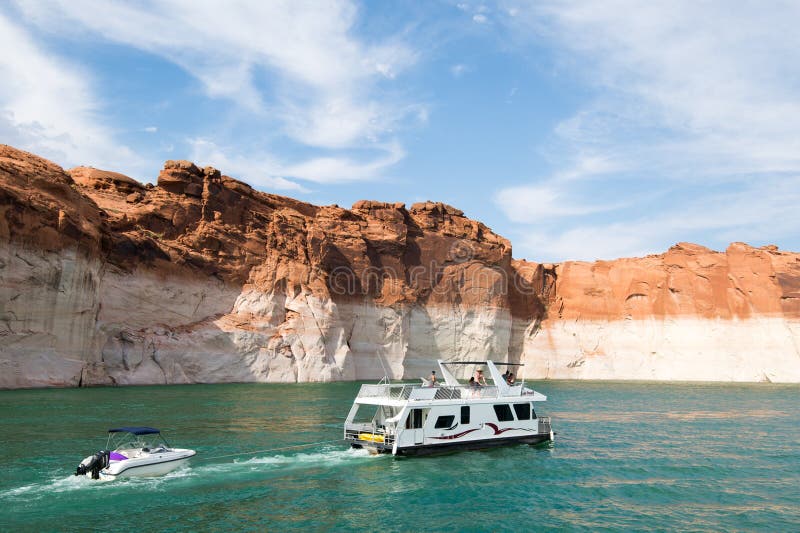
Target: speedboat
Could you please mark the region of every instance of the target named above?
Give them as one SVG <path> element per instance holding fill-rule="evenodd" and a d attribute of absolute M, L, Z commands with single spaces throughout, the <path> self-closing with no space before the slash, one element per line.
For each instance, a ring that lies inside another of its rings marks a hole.
<path fill-rule="evenodd" d="M 108 480 L 129 476 L 146 477 L 163 475 L 186 463 L 196 452 L 190 449 L 172 448 L 157 428 L 136 426 L 109 429 L 106 448 L 84 459 L 77 467 L 75 476 L 84 475 L 93 479 Z"/>
<path fill-rule="evenodd" d="M 397 456 L 421 455 L 459 450 L 468 450 L 515 444 L 536 444 L 554 440 L 550 417 L 537 416 L 533 403 L 546 401 L 546 396 L 510 379 L 509 373 L 501 374 L 496 365 L 523 366 L 488 361 L 448 362 L 438 360 L 443 383 L 423 379 L 421 384 L 391 384 L 386 377 L 377 384 L 363 384 L 344 423 L 344 438 L 355 448 L 364 448 L 374 453 L 390 453 Z M 463 385 L 447 368 L 453 365 L 486 365 L 491 376 L 491 384 L 483 378 L 483 369 L 479 366 L 476 375 L 480 378 Z"/>

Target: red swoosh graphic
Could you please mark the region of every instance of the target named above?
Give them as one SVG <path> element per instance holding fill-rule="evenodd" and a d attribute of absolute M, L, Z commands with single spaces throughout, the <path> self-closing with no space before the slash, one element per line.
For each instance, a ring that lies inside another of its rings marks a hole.
<path fill-rule="evenodd" d="M 512 428 L 500 429 L 496 424 L 492 423 L 485 423 L 485 427 L 486 426 L 490 427 L 493 431 L 495 436 L 511 430 L 533 431 L 527 428 Z M 482 428 L 476 428 L 452 435 L 437 437 L 431 437 L 429 438 L 440 440 L 451 440 L 459 438 L 464 436 L 472 432 L 477 431 Z"/>
<path fill-rule="evenodd" d="M 475 431 L 478 431 L 479 427 L 475 429 L 471 429 L 457 434 L 447 436 L 437 437 L 432 437 L 430 438 L 441 440 L 450 440 L 462 437 L 463 436 Z"/>
<path fill-rule="evenodd" d="M 513 428 L 499 429 L 499 427 L 493 423 L 485 423 L 485 425 L 490 427 L 494 430 L 494 435 L 498 435 L 504 433 L 504 432 L 514 430 L 531 431 L 530 429 L 524 428 Z"/>

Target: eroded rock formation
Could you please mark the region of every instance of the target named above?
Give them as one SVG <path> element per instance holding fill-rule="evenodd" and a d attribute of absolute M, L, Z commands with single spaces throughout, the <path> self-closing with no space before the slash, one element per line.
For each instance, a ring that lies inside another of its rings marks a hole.
<path fill-rule="evenodd" d="M 115 173 L 82 167 L 67 172 L 42 158 L 5 146 L 0 148 L 0 366 L 0 387 L 244 381 L 306 381 L 378 378 L 388 371 L 393 377 L 427 375 L 433 359 L 453 356 L 507 358 L 515 319 L 527 324 L 543 307 L 533 294 L 523 301 L 509 296 L 509 281 L 514 279 L 509 242 L 449 205 L 429 202 L 412 205 L 360 201 L 349 210 L 334 206 L 321 207 L 258 191 L 209 167 L 202 169 L 187 161 L 167 161 L 154 187 Z"/>
<path fill-rule="evenodd" d="M 79 385 L 259 381 L 287 382 L 416 377 L 428 374 L 435 358 L 493 358 L 527 362 L 527 377 L 619 379 L 683 379 L 800 381 L 800 255 L 734 243 L 724 254 L 689 244 L 678 245 L 662 255 L 606 262 L 551 265 L 512 260 L 510 242 L 451 206 L 431 201 L 412 205 L 359 201 L 350 208 L 322 207 L 259 191 L 214 169 L 183 161 L 167 161 L 154 187 L 117 173 L 85 167 L 68 170 L 28 153 L 0 144 L 0 388 Z"/>

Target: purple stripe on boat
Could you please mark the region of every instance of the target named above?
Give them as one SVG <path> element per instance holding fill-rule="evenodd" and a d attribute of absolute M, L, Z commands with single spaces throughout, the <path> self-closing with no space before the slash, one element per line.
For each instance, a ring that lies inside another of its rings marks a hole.
<path fill-rule="evenodd" d="M 109 455 L 110 460 L 115 461 L 120 461 L 127 460 L 128 458 L 122 454 L 115 452 L 110 452 L 110 457 Z"/>

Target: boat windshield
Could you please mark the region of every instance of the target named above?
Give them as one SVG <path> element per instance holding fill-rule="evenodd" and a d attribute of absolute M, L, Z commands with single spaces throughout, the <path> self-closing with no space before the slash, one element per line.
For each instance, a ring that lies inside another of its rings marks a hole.
<path fill-rule="evenodd" d="M 138 435 L 134 433 L 124 432 L 110 432 L 108 438 L 106 449 L 111 450 L 145 449 L 143 448 L 154 449 L 160 447 L 169 447 L 165 439 L 158 433 L 154 433 L 142 435 Z"/>

